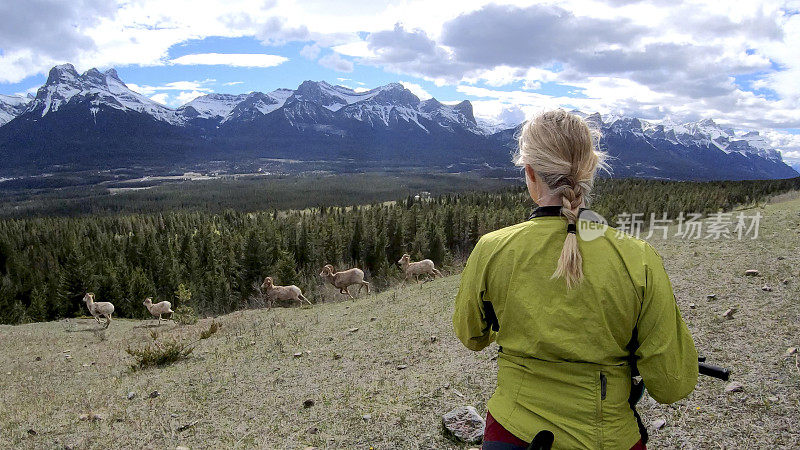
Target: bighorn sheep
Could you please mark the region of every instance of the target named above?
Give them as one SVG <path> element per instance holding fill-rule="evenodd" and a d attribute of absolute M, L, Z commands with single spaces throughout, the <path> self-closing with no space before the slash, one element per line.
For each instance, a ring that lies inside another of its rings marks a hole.
<path fill-rule="evenodd" d="M 173 312 L 171 309 L 171 303 L 167 301 L 162 301 L 153 305 L 152 300 L 153 298 L 149 297 L 144 300 L 143 305 L 147 308 L 151 315 L 158 318 L 160 324 L 162 319 L 162 315 L 167 314 L 171 316 Z"/>
<path fill-rule="evenodd" d="M 433 261 L 426 259 L 416 262 L 411 262 L 410 255 L 406 253 L 402 257 L 398 262 L 402 268 L 403 272 L 405 273 L 405 277 L 404 281 L 407 281 L 413 275 L 418 283 L 419 281 L 418 276 L 421 274 L 426 274 L 431 275 L 434 279 L 437 275 L 443 277 L 440 271 L 435 268 Z"/>
<path fill-rule="evenodd" d="M 104 328 L 108 328 L 111 320 L 111 315 L 114 311 L 114 305 L 109 302 L 94 302 L 94 293 L 86 293 L 83 300 L 85 302 L 90 313 L 99 324 L 100 322 L 99 316 L 104 316 L 106 320 Z"/>
<path fill-rule="evenodd" d="M 333 265 L 328 264 L 323 267 L 319 275 L 324 278 L 335 287 L 339 289 L 341 294 L 346 294 L 349 298 L 354 299 L 353 295 L 349 291 L 349 285 L 359 284 L 358 293 L 360 293 L 363 287 L 367 287 L 367 294 L 370 294 L 370 283 L 364 281 L 364 273 L 361 269 L 353 268 L 340 272 L 336 272 Z"/>
<path fill-rule="evenodd" d="M 261 286 L 262 291 L 264 292 L 269 300 L 270 307 L 275 300 L 280 301 L 292 300 L 300 302 L 304 301 L 311 305 L 311 303 L 307 298 L 302 295 L 302 291 L 296 285 L 282 286 L 275 286 L 271 277 L 266 277 Z"/>

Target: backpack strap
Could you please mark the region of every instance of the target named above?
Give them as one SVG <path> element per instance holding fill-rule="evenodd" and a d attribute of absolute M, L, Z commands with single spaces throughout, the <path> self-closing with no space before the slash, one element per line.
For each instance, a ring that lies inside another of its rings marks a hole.
<path fill-rule="evenodd" d="M 643 395 L 645 387 L 643 379 L 637 383 L 632 379 L 631 384 L 631 390 L 628 401 L 630 406 L 637 421 L 637 424 L 641 438 L 642 444 L 646 444 L 649 440 L 649 436 L 641 418 L 636 409 L 636 405 Z M 638 328 L 634 327 L 631 339 L 626 347 L 630 353 L 628 358 L 631 369 L 631 376 L 634 377 L 639 375 L 638 369 L 636 363 L 637 358 L 635 354 L 639 347 L 638 336 Z"/>

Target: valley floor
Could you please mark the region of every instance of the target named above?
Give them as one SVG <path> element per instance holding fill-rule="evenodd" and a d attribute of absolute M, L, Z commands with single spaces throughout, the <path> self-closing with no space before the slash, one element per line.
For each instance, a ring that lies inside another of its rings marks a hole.
<path fill-rule="evenodd" d="M 223 328 L 209 339 L 199 342 L 191 359 L 160 369 L 130 371 L 126 346 L 145 344 L 156 330 L 161 338 L 180 337 L 193 340 L 210 319 L 193 326 L 156 325 L 154 321 L 115 320 L 105 332 L 90 318 L 0 328 L 0 448 L 198 448 L 437 448 L 460 448 L 442 436 L 440 415 L 459 405 L 474 405 L 482 414 L 495 385 L 495 345 L 477 354 L 464 349 L 452 333 L 450 319 L 459 276 L 451 276 L 421 285 L 409 285 L 360 299 L 305 308 L 242 311 L 217 318 Z M 763 213 L 758 240 L 651 239 L 666 262 L 681 310 L 699 349 L 713 363 L 732 368 L 732 379 L 743 384 L 743 392 L 726 394 L 724 381 L 702 378 L 693 394 L 674 405 L 658 405 L 646 397 L 638 407 L 651 431 L 650 448 L 796 448 L 800 442 L 800 378 L 796 356 L 784 357 L 787 347 L 800 347 L 800 197 L 788 195 L 756 211 Z M 731 305 L 740 309 L 732 321 L 720 317 Z M 79 420 L 81 413 L 102 415 L 102 421 Z M 744 277 L 746 269 L 759 269 L 761 277 Z M 651 425 L 661 418 L 667 422 L 659 431 Z"/>

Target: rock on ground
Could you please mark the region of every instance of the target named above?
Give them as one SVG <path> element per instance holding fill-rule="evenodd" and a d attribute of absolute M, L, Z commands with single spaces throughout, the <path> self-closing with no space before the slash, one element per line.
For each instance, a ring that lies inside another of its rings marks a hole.
<path fill-rule="evenodd" d="M 725 392 L 728 393 L 740 392 L 743 391 L 743 385 L 740 383 L 735 381 L 728 384 L 725 389 Z"/>
<path fill-rule="evenodd" d="M 462 406 L 454 409 L 442 416 L 442 422 L 446 434 L 451 436 L 460 441 L 471 443 L 480 443 L 483 438 L 485 424 L 484 420 L 474 407 L 470 406 Z"/>

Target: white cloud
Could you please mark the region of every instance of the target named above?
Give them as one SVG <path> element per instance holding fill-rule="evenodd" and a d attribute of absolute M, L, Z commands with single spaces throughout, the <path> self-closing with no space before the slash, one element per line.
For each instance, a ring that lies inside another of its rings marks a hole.
<path fill-rule="evenodd" d="M 354 65 L 352 61 L 342 58 L 339 54 L 335 52 L 322 57 L 318 61 L 319 64 L 330 69 L 341 72 L 352 72 L 354 68 Z"/>
<path fill-rule="evenodd" d="M 411 82 L 405 81 L 399 81 L 405 88 L 409 90 L 418 97 L 422 100 L 431 99 L 433 96 L 428 92 L 419 84 Z"/>
<path fill-rule="evenodd" d="M 168 104 L 169 94 L 165 93 L 161 93 L 150 96 L 150 99 L 155 101 L 161 104 L 166 105 Z"/>
<path fill-rule="evenodd" d="M 543 41 L 529 38 L 546 28 L 530 26 L 554 8 L 524 0 L 505 0 L 498 6 L 486 0 L 377 2 L 358 0 L 341 2 L 333 9 L 329 2 L 280 0 L 230 0 L 223 2 L 187 0 L 143 0 L 115 3 L 87 0 L 68 3 L 51 2 L 52 9 L 42 8 L 33 2 L 0 2 L 0 16 L 8 26 L 0 30 L 0 82 L 16 82 L 67 60 L 82 68 L 139 65 L 170 65 L 170 51 L 175 45 L 212 36 L 231 38 L 249 36 L 275 45 L 298 40 L 315 59 L 323 52 L 334 51 L 320 63 L 341 71 L 353 70 L 352 65 L 370 63 L 387 70 L 436 84 L 458 86 L 461 92 L 481 94 L 475 108 L 496 115 L 512 107 L 526 112 L 551 104 L 570 104 L 589 110 L 620 111 L 652 117 L 670 115 L 678 117 L 711 116 L 722 122 L 745 127 L 774 129 L 800 127 L 800 57 L 800 15 L 797 0 L 767 0 L 667 2 L 662 0 L 559 0 L 556 5 L 564 14 L 540 24 L 559 30 L 579 30 L 576 34 L 554 33 Z M 187 55 L 176 60 L 192 63 L 274 67 L 278 60 L 236 61 L 221 57 Z M 730 77 L 761 72 L 755 85 L 775 92 L 777 98 L 764 98 L 737 87 Z M 570 94 L 531 97 L 545 82 L 574 86 L 588 98 L 569 98 Z M 169 91 L 206 92 L 207 86 L 177 86 Z M 470 85 L 496 91 L 467 91 L 462 87 Z M 558 50 L 548 54 L 545 41 Z M 516 93 L 503 94 L 514 83 Z M 163 92 L 151 89 L 149 96 Z"/>
<path fill-rule="evenodd" d="M 222 84 L 225 86 L 230 86 L 242 84 L 245 83 L 242 81 L 234 81 L 230 82 L 226 82 Z"/>
<path fill-rule="evenodd" d="M 175 98 L 177 104 L 182 105 L 189 102 L 194 99 L 203 95 L 206 95 L 206 92 L 200 91 L 181 91 Z"/>
<path fill-rule="evenodd" d="M 334 51 L 340 54 L 354 57 L 371 58 L 376 56 L 374 52 L 370 50 L 366 41 L 360 40 L 331 47 Z"/>
<path fill-rule="evenodd" d="M 16 92 L 14 95 L 25 97 L 29 95 L 30 94 L 35 96 L 38 90 L 41 86 L 37 85 L 20 92 Z"/>
<path fill-rule="evenodd" d="M 308 59 L 312 60 L 316 59 L 319 55 L 321 50 L 321 47 L 315 43 L 316 44 L 310 45 L 306 45 L 299 51 L 300 55 Z"/>
<path fill-rule="evenodd" d="M 157 86 L 143 85 L 139 85 L 132 83 L 125 83 L 129 88 L 144 95 L 149 95 L 161 91 L 186 91 L 188 90 L 206 92 L 213 92 L 213 90 L 205 85 L 212 83 L 217 80 L 211 79 L 206 79 L 199 81 L 176 81 Z"/>
<path fill-rule="evenodd" d="M 127 86 L 132 90 L 147 96 L 153 100 L 162 104 L 172 107 L 178 107 L 200 96 L 213 92 L 212 88 L 207 86 L 217 80 L 211 79 L 206 79 L 199 81 L 175 81 L 156 86 L 144 85 L 139 85 L 132 83 L 127 83 Z M 243 82 L 232 82 L 229 84 L 238 84 Z"/>
<path fill-rule="evenodd" d="M 259 54 L 234 54 L 212 53 L 203 53 L 186 55 L 170 60 L 170 63 L 184 65 L 224 65 L 238 67 L 273 67 L 288 61 L 288 58 L 279 55 Z"/>

